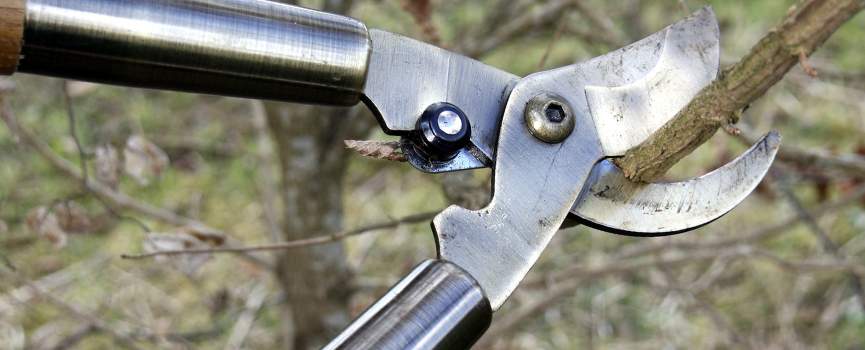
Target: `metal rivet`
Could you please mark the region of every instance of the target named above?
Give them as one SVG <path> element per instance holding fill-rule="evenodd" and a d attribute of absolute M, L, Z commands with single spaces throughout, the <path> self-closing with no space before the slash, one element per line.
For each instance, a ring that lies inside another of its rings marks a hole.
<path fill-rule="evenodd" d="M 459 115 L 453 111 L 449 110 L 446 110 L 439 114 L 438 119 L 438 124 L 440 129 L 445 133 L 449 135 L 455 135 L 462 131 L 462 123 L 461 119 Z"/>
<path fill-rule="evenodd" d="M 535 96 L 526 105 L 524 113 L 524 117 L 529 129 L 534 136 L 543 141 L 550 143 L 557 143 L 561 142 L 569 136 L 573 131 L 575 127 L 575 118 L 574 111 L 564 98 L 550 92 Z"/>
<path fill-rule="evenodd" d="M 431 105 L 427 108 L 417 122 L 415 136 L 420 142 L 420 150 L 427 158 L 440 161 L 451 159 L 464 147 L 469 143 L 471 136 L 471 126 L 465 113 L 452 103 L 439 102 Z"/>

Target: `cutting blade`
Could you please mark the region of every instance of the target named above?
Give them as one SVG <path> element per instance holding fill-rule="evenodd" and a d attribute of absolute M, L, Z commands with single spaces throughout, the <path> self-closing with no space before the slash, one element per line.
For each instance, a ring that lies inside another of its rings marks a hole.
<path fill-rule="evenodd" d="M 762 137 L 758 142 L 739 158 L 716 170 L 694 179 L 673 183 L 635 183 L 627 179 L 617 167 L 606 160 L 596 164 L 580 194 L 570 211 L 588 226 L 609 232 L 639 236 L 662 236 L 690 230 L 709 223 L 730 211 L 752 192 L 760 182 L 770 167 L 779 148 L 781 138 L 778 132 L 773 130 Z"/>

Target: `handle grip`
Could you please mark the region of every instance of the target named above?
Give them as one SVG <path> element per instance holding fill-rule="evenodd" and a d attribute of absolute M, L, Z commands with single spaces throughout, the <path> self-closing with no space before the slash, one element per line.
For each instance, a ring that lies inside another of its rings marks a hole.
<path fill-rule="evenodd" d="M 27 0 L 19 71 L 29 73 L 118 85 L 265 99 L 348 106 L 358 103 L 365 82 L 371 45 L 366 27 L 355 19 L 289 5 L 259 0 Z"/>
<path fill-rule="evenodd" d="M 471 347 L 489 327 L 493 315 L 490 304 L 477 282 L 464 270 L 450 262 L 438 260 L 427 260 L 420 264 L 385 295 L 363 313 L 323 350 L 351 349 L 467 349 Z"/>

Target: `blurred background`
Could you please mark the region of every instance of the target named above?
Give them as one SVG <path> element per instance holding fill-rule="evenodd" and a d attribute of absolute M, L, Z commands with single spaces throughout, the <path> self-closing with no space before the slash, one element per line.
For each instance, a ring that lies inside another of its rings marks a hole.
<path fill-rule="evenodd" d="M 343 109 L 108 86 L 19 74 L 1 81 L 4 126 L 0 128 L 0 317 L 0 349 L 314 349 L 320 347 L 417 264 L 436 255 L 428 219 L 451 203 L 478 209 L 489 200 L 490 170 L 440 175 L 421 174 L 408 164 L 362 157 L 345 148 L 344 139 L 396 140 L 383 134 L 365 106 Z M 820 76 L 811 78 L 799 66 L 743 113 L 740 128 L 762 134 L 775 127 L 783 136 L 782 146 L 796 149 L 778 162 L 756 192 L 723 218 L 698 230 L 665 238 L 631 238 L 578 226 L 560 230 L 520 287 L 502 308 L 476 349 L 862 349 L 865 345 L 865 293 L 863 287 L 865 248 L 865 155 L 865 59 L 865 17 L 859 15 L 843 26 L 808 61 Z M 329 0 L 299 2 L 303 6 L 347 14 L 379 28 L 441 46 L 521 76 L 590 59 L 646 37 L 705 5 L 713 5 L 721 26 L 722 68 L 738 60 L 781 19 L 794 1 L 596 0 L 533 1 L 529 0 Z M 746 141 L 722 132 L 676 166 L 663 180 L 670 182 L 695 177 L 730 161 L 749 147 Z M 250 246 L 349 232 L 356 234 L 334 242 L 274 251 L 163 256 L 125 260 L 119 256 L 169 249 Z"/>

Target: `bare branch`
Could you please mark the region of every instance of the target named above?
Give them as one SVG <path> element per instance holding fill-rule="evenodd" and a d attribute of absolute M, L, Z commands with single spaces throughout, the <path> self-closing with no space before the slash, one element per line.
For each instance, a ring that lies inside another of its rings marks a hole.
<path fill-rule="evenodd" d="M 811 166 L 833 171 L 840 171 L 859 178 L 865 177 L 865 157 L 857 154 L 835 154 L 827 150 L 803 148 L 791 143 L 785 143 L 779 150 L 775 159 L 787 163 L 802 166 Z M 752 131 L 749 125 L 742 123 L 739 128 L 742 136 L 741 140 L 749 146 L 754 143 L 759 139 L 758 135 Z"/>
<path fill-rule="evenodd" d="M 130 196 L 113 190 L 108 186 L 90 177 L 85 178 L 81 170 L 77 169 L 75 165 L 53 152 L 47 144 L 41 140 L 31 131 L 27 128 L 14 122 L 15 118 L 11 113 L 4 95 L 0 94 L 0 102 L 3 106 L 0 110 L 3 120 L 11 127 L 15 125 L 18 137 L 35 150 L 57 168 L 78 181 L 85 182 L 86 188 L 91 191 L 101 201 L 103 197 L 120 208 L 131 210 L 167 223 L 177 226 L 187 226 L 199 228 L 225 237 L 225 241 L 230 245 L 238 245 L 237 240 L 197 220 L 190 219 L 140 201 Z M 245 258 L 263 267 L 272 268 L 271 264 L 254 256 L 243 254 Z"/>
<path fill-rule="evenodd" d="M 525 11 L 522 16 L 503 22 L 500 26 L 496 26 L 497 31 L 481 36 L 484 39 L 472 38 L 466 38 L 461 41 L 454 44 L 454 50 L 463 54 L 469 57 L 479 57 L 493 50 L 508 41 L 518 36 L 525 34 L 529 29 L 547 25 L 555 20 L 561 12 L 573 5 L 572 0 L 563 0 L 546 4 L 537 11 Z"/>
<path fill-rule="evenodd" d="M 684 0 L 677 0 L 677 9 L 683 12 L 684 15 L 686 16 L 690 15 L 690 12 Z"/>
<path fill-rule="evenodd" d="M 590 23 L 590 27 L 596 28 L 593 36 L 605 43 L 616 48 L 626 46 L 628 42 L 616 26 L 611 18 L 602 11 L 598 11 L 595 5 L 587 3 L 587 0 L 575 0 L 574 3 L 578 10 Z"/>
<path fill-rule="evenodd" d="M 527 288 L 541 284 L 545 281 L 555 281 L 555 285 L 549 289 L 544 297 L 522 306 L 503 319 L 498 320 L 478 343 L 478 348 L 491 345 L 492 341 L 525 323 L 526 318 L 552 305 L 563 296 L 570 295 L 577 288 L 591 280 L 611 275 L 625 274 L 651 267 L 672 267 L 724 258 L 724 259 L 761 258 L 775 263 L 785 269 L 796 271 L 830 270 L 853 273 L 861 277 L 865 271 L 865 267 L 855 263 L 825 259 L 805 259 L 794 261 L 782 258 L 770 252 L 747 246 L 735 246 L 722 249 L 711 248 L 693 251 L 680 255 L 668 257 L 654 257 L 646 259 L 616 259 L 599 266 L 590 267 L 580 263 L 542 279 L 523 282 L 519 288 Z M 698 306 L 710 313 L 710 317 L 714 318 L 719 315 L 711 315 L 713 309 L 695 296 Z M 744 339 L 731 331 L 732 338 L 736 341 L 742 343 Z"/>
<path fill-rule="evenodd" d="M 773 29 L 738 62 L 722 71 L 715 80 L 699 92 L 695 98 L 669 122 L 644 142 L 628 151 L 625 156 L 614 160 L 628 178 L 636 182 L 651 182 L 663 175 L 669 168 L 710 138 L 725 123 L 736 123 L 742 110 L 762 95 L 798 63 L 801 55 L 811 55 L 841 25 L 858 13 L 865 5 L 865 0 L 803 0 L 792 7 L 780 25 Z"/>
<path fill-rule="evenodd" d="M 660 269 L 671 286 L 676 290 L 691 297 L 698 308 L 706 312 L 717 328 L 722 330 L 727 334 L 729 338 L 740 346 L 744 346 L 748 344 L 745 338 L 738 333 L 734 329 L 711 304 L 706 301 L 696 293 L 682 285 L 679 279 L 667 265 L 659 265 Z"/>
<path fill-rule="evenodd" d="M 5 265 L 13 271 L 17 271 L 17 267 L 9 260 L 7 256 L 0 251 L 0 258 L 2 258 L 4 262 Z"/>
<path fill-rule="evenodd" d="M 117 341 L 134 350 L 142 350 L 132 338 L 110 327 L 99 319 L 88 313 L 84 312 L 49 293 L 34 283 L 15 272 L 0 268 L 0 275 L 28 286 L 37 294 L 50 302 L 78 320 L 82 320 L 88 323 L 93 327 L 109 335 Z"/>
<path fill-rule="evenodd" d="M 87 180 L 88 176 L 86 162 L 86 156 L 80 141 L 77 135 L 75 123 L 75 117 L 71 100 L 70 94 L 69 94 L 67 81 L 64 80 L 61 85 L 67 108 L 67 114 L 69 121 L 69 125 L 70 135 L 73 139 L 77 147 L 79 153 L 81 170 L 82 172 L 82 184 L 86 189 L 87 185 Z"/>
<path fill-rule="evenodd" d="M 807 211 L 799 200 L 795 196 L 783 176 L 773 175 L 772 178 L 780 178 L 773 181 L 776 189 L 781 195 L 787 199 L 797 213 L 797 216 L 801 217 L 806 225 L 821 243 L 825 252 L 831 253 L 839 262 L 845 262 L 847 259 L 828 235 L 818 224 L 813 216 Z M 863 287 L 861 279 L 856 274 L 851 274 L 849 278 L 854 291 L 859 299 L 860 307 L 865 311 L 865 290 Z"/>
<path fill-rule="evenodd" d="M 493 324 L 476 344 L 474 348 L 482 349 L 490 347 L 497 340 L 520 326 L 525 324 L 526 319 L 550 307 L 562 297 L 573 293 L 573 291 L 583 284 L 584 281 L 580 279 L 573 279 L 554 286 L 540 299 L 535 299 L 528 303 L 522 305 L 515 310 L 508 312 L 506 316 L 498 320 Z"/>
<path fill-rule="evenodd" d="M 268 293 L 265 282 L 259 282 L 250 293 L 245 305 L 245 309 L 238 318 L 233 328 L 226 345 L 225 350 L 231 350 L 240 349 L 243 342 L 251 326 L 255 316 L 261 307 Z"/>
<path fill-rule="evenodd" d="M 432 5 L 430 0 L 402 0 L 402 6 L 403 10 L 411 14 L 417 27 L 420 31 L 421 35 L 425 41 L 442 48 L 449 49 L 442 40 L 434 23 L 432 17 Z"/>
<path fill-rule="evenodd" d="M 541 60 L 536 68 L 536 71 L 541 71 L 548 58 L 549 53 L 551 52 L 555 44 L 568 22 L 573 11 L 573 7 L 569 7 L 566 13 L 564 14 L 556 31 L 543 55 Z"/>
<path fill-rule="evenodd" d="M 73 348 L 76 344 L 88 336 L 98 331 L 94 326 L 88 325 L 82 329 L 68 336 L 57 343 L 51 350 L 62 350 L 69 349 Z"/>
<path fill-rule="evenodd" d="M 396 227 L 402 224 L 415 223 L 432 219 L 439 211 L 411 215 L 400 219 L 388 221 L 370 225 L 352 230 L 344 231 L 323 236 L 277 243 L 243 247 L 221 247 L 196 249 L 168 250 L 142 254 L 123 254 L 120 258 L 129 259 L 140 259 L 163 255 L 188 254 L 200 254 L 230 252 L 243 252 L 277 250 L 283 250 L 309 246 L 325 244 L 343 239 L 350 236 L 370 232 L 376 230 Z"/>

